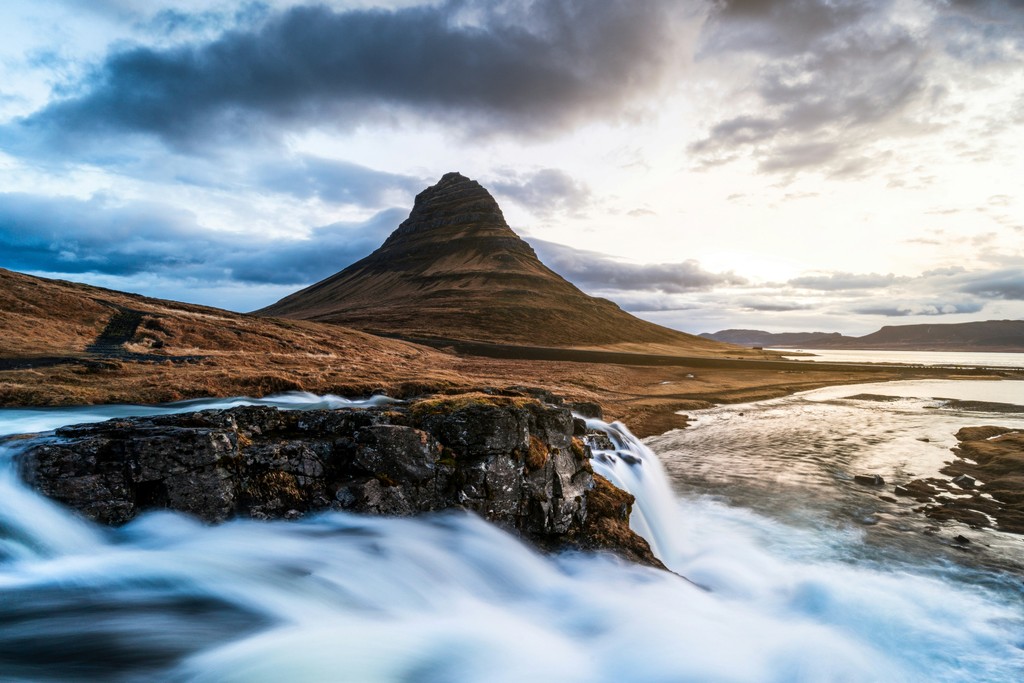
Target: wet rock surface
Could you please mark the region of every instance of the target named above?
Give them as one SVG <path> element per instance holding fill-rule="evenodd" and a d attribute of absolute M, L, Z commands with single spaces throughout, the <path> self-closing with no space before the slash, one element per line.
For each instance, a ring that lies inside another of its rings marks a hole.
<path fill-rule="evenodd" d="M 571 410 L 532 398 L 471 394 L 423 400 L 405 407 L 295 411 L 259 406 L 152 417 L 129 418 L 61 428 L 52 436 L 38 437 L 18 457 L 21 475 L 42 493 L 99 522 L 118 526 L 147 510 L 171 508 L 213 523 L 240 516 L 260 519 L 295 518 L 311 512 L 334 509 L 373 514 L 406 515 L 457 508 L 470 510 L 547 548 L 607 549 L 635 561 L 660 567 L 646 542 L 627 528 L 632 496 L 605 483 L 595 486 L 588 445 L 575 436 Z"/>
<path fill-rule="evenodd" d="M 956 434 L 959 444 L 952 451 L 959 457 L 945 466 L 940 472 L 949 478 L 929 478 L 913 480 L 894 489 L 897 495 L 913 498 L 923 504 L 919 511 L 936 520 L 956 520 L 975 527 L 995 527 L 1002 531 L 1024 534 L 1024 433 L 1004 426 L 963 427 Z"/>

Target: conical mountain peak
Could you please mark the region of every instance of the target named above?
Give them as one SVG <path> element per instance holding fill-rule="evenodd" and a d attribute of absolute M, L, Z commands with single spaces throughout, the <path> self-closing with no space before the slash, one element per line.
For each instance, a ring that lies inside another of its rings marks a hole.
<path fill-rule="evenodd" d="M 528 345 L 583 346 L 651 343 L 694 350 L 717 348 L 720 344 L 672 330 L 632 317 L 610 301 L 589 296 L 546 267 L 537 257 L 533 249 L 508 226 L 494 197 L 477 182 L 453 171 L 417 195 L 410 214 L 375 252 L 328 278 L 258 312 L 264 314 L 337 323 L 376 333 L 414 337 L 446 338 Z"/>
<path fill-rule="evenodd" d="M 482 185 L 456 172 L 448 172 L 440 180 L 417 195 L 409 217 L 397 228 L 382 246 L 386 249 L 404 241 L 413 236 L 435 239 L 448 239 L 469 236 L 517 237 L 507 224 L 495 199 Z"/>

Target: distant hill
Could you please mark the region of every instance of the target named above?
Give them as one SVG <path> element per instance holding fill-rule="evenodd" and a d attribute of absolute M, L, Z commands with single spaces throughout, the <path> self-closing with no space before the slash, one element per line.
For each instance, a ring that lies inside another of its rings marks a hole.
<path fill-rule="evenodd" d="M 897 349 L 910 349 L 944 351 L 993 351 L 1024 352 L 1024 320 L 1002 320 L 949 324 L 930 324 L 886 326 L 874 333 L 858 338 L 844 338 L 822 348 Z"/>
<path fill-rule="evenodd" d="M 37 277 L 0 269 L 0 405 L 81 404 L 103 401 L 128 402 L 156 402 L 212 395 L 262 394 L 311 388 L 364 394 L 399 375 L 429 378 L 446 356 L 430 349 L 333 325 L 259 318 L 204 306 L 150 298 L 78 283 Z"/>
<path fill-rule="evenodd" d="M 589 296 L 542 264 L 530 245 L 509 228 L 496 201 L 480 184 L 457 173 L 449 173 L 417 196 L 410 215 L 375 252 L 332 276 L 283 299 L 255 314 L 341 324 L 373 333 L 418 338 L 441 338 L 517 345 L 618 348 L 624 350 L 703 355 L 744 353 L 742 349 L 656 325 L 632 316 L 608 300 Z"/>
<path fill-rule="evenodd" d="M 818 348 L 823 349 L 906 350 L 1000 352 L 1024 352 L 1024 320 L 999 320 L 949 324 L 928 324 L 885 326 L 876 332 L 860 337 L 849 337 L 834 333 L 772 333 L 756 330 L 726 330 L 701 336 L 711 339 L 750 346 Z"/>
<path fill-rule="evenodd" d="M 738 329 L 728 329 L 713 333 L 703 333 L 699 336 L 718 341 L 747 346 L 773 347 L 810 346 L 843 337 L 838 333 L 811 332 L 773 333 L 760 330 Z"/>

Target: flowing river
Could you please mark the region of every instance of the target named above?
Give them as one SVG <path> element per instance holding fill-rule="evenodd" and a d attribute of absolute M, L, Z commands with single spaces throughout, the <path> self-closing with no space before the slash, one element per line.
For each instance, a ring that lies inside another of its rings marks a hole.
<path fill-rule="evenodd" d="M 683 576 L 625 564 L 611 557 L 578 553 L 544 556 L 478 518 L 456 512 L 408 520 L 327 513 L 292 522 L 235 521 L 211 528 L 174 513 L 150 513 L 119 529 L 97 528 L 31 492 L 13 474 L 18 440 L 0 444 L 0 681 L 387 681 L 419 683 L 558 681 L 562 682 L 1017 681 L 1024 679 L 1024 599 L 1021 539 L 969 529 L 981 550 L 959 551 L 947 541 L 956 526 L 929 529 L 932 523 L 851 483 L 850 475 L 868 470 L 892 478 L 932 472 L 942 465 L 958 426 L 992 423 L 1024 427 L 1024 415 L 972 413 L 947 407 L 939 398 L 1006 395 L 1024 403 L 1023 382 L 912 383 L 833 388 L 767 402 L 700 411 L 693 428 L 647 440 L 659 457 L 620 425 L 590 424 L 605 431 L 614 448 L 594 452 L 594 468 L 638 497 L 632 521 L 667 565 Z M 257 401 L 239 399 L 168 405 L 0 411 L 0 434 L 31 432 L 124 415 L 224 407 Z M 336 397 L 294 395 L 259 401 L 294 409 L 354 405 Z M 895 402 L 846 397 L 902 391 Z"/>

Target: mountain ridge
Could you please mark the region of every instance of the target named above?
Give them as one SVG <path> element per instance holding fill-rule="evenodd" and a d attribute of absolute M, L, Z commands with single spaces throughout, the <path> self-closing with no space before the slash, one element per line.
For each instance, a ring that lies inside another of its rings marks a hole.
<path fill-rule="evenodd" d="M 931 323 L 907 325 L 887 325 L 872 333 L 859 337 L 844 336 L 839 333 L 804 332 L 772 333 L 760 330 L 729 329 L 700 335 L 706 338 L 753 346 L 795 347 L 829 349 L 951 351 L 958 352 L 1024 352 L 1024 320 L 989 320 L 960 323 Z"/>

